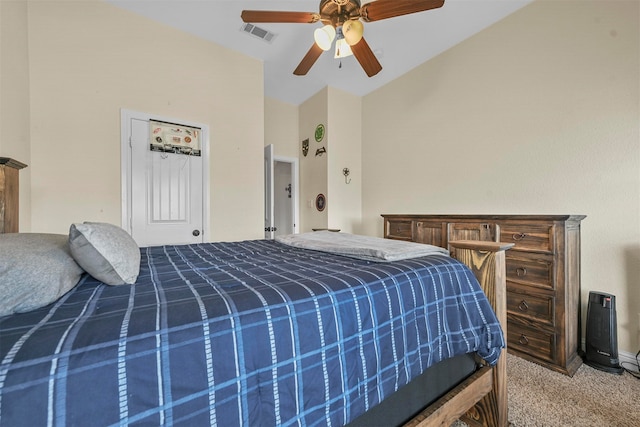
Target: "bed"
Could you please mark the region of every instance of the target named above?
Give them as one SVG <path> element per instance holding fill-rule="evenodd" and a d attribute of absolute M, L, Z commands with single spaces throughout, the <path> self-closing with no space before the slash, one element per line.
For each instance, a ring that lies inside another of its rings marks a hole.
<path fill-rule="evenodd" d="M 88 268 L 71 239 L 84 225 L 73 225 L 69 236 L 70 256 L 80 264 L 79 282 L 42 307 L 26 309 L 0 317 L 0 426 L 39 425 L 193 425 L 245 426 L 300 425 L 371 425 L 382 414 L 393 413 L 398 425 L 448 425 L 463 415 L 469 424 L 507 426 L 504 342 L 504 251 L 509 245 L 481 242 L 454 242 L 457 260 L 440 253 L 392 261 L 363 259 L 343 254 L 296 247 L 283 241 L 261 240 L 136 248 L 140 260 L 136 278 L 119 273 L 117 280 L 134 283 L 109 283 L 114 277 Z M 402 409 L 394 399 L 425 376 L 440 372 L 459 371 L 458 358 L 474 359 L 473 368 L 416 409 Z M 35 285 L 47 284 L 46 259 L 41 262 Z M 82 252 L 100 249 L 85 230 Z M 0 244 L 18 236 L 0 234 Z M 9 269 L 5 250 L 0 268 Z M 48 237 L 64 247 L 61 236 Z M 96 230 L 103 225 L 90 223 L 85 228 Z M 28 258 L 20 254 L 12 265 Z M 118 254 L 125 252 L 117 241 Z"/>

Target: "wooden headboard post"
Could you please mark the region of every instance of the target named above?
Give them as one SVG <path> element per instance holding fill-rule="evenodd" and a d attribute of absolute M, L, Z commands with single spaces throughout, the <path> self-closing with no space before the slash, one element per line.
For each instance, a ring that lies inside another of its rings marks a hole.
<path fill-rule="evenodd" d="M 455 254 L 456 258 L 467 265 L 474 273 L 494 310 L 499 321 L 502 326 L 505 337 L 505 347 L 496 365 L 493 369 L 493 383 L 492 390 L 479 401 L 476 406 L 467 412 L 463 419 L 468 425 L 507 427 L 508 422 L 507 382 L 506 367 L 506 331 L 507 321 L 506 298 L 506 264 L 505 251 L 515 245 L 511 243 L 472 241 L 453 241 L 449 244 L 456 249 Z"/>
<path fill-rule="evenodd" d="M 19 170 L 26 167 L 27 165 L 13 159 L 4 157 L 0 157 L 0 233 L 17 233 L 19 230 Z"/>
<path fill-rule="evenodd" d="M 451 247 L 455 247 L 455 257 L 469 267 L 476 277 L 491 304 L 502 327 L 505 338 L 505 347 L 496 365 L 492 367 L 485 365 L 460 384 L 429 406 L 402 427 L 421 427 L 448 426 L 460 418 L 471 426 L 508 427 L 507 379 L 506 374 L 506 262 L 505 251 L 515 245 L 511 243 L 460 240 L 450 242 Z"/>

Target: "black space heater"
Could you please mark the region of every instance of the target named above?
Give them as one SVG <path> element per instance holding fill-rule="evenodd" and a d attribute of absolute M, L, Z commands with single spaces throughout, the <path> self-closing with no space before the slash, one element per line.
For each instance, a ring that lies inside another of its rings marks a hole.
<path fill-rule="evenodd" d="M 586 331 L 586 342 L 585 363 L 588 365 L 600 370 L 621 375 L 624 369 L 619 365 L 617 335 L 617 322 L 615 300 L 615 295 L 591 291 L 589 294 L 587 318 Z"/>

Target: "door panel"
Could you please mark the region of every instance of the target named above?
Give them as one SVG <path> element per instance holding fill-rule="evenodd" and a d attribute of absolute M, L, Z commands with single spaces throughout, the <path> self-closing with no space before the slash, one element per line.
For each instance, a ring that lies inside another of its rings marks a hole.
<path fill-rule="evenodd" d="M 149 150 L 149 121 L 133 118 L 130 123 L 131 131 L 131 180 L 132 184 L 131 203 L 131 226 L 132 236 L 140 246 L 149 246 L 171 244 L 203 243 L 203 157 L 153 151 Z"/>

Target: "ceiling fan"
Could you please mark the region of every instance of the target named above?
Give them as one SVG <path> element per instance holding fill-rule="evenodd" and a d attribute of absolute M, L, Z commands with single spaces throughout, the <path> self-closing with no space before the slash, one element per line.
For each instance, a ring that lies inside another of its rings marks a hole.
<path fill-rule="evenodd" d="M 329 50 L 334 39 L 336 39 L 336 57 L 341 57 L 353 54 L 368 76 L 372 77 L 382 70 L 382 66 L 363 37 L 363 25 L 361 21 L 371 22 L 433 9 L 443 6 L 445 0 L 376 0 L 361 6 L 360 0 L 320 0 L 319 13 L 290 11 L 277 11 L 243 10 L 241 14 L 242 20 L 246 23 L 311 23 L 322 22 L 324 26 L 315 30 L 314 35 L 315 42 L 294 71 L 294 75 L 305 75 L 324 51 Z"/>

